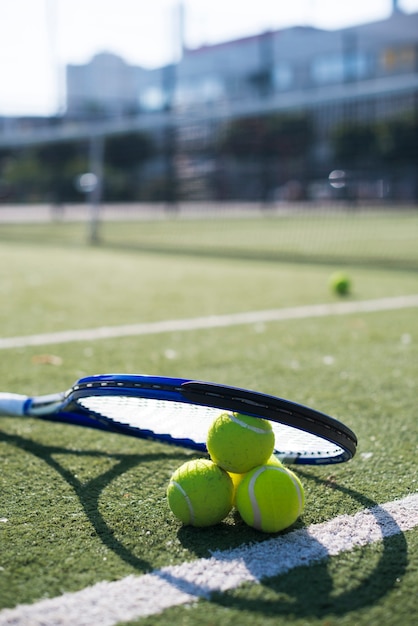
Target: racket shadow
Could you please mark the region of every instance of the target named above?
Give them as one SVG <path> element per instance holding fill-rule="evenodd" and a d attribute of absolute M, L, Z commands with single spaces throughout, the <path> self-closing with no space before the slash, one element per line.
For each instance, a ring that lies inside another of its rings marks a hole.
<path fill-rule="evenodd" d="M 114 536 L 114 532 L 99 510 L 99 500 L 104 490 L 118 477 L 141 464 L 167 458 L 168 454 L 141 454 L 107 453 L 101 451 L 68 449 L 64 447 L 45 445 L 30 439 L 15 434 L 11 435 L 0 430 L 0 441 L 15 446 L 41 460 L 59 474 L 74 491 L 87 518 L 101 542 L 122 560 L 133 568 L 141 572 L 153 570 L 152 564 L 146 560 L 137 556 L 119 540 Z M 89 458 L 107 457 L 115 462 L 110 469 L 92 479 L 82 483 L 74 474 L 55 459 L 55 455 L 68 455 Z M 174 457 L 179 458 L 178 450 Z"/>
<path fill-rule="evenodd" d="M 210 600 L 223 607 L 263 614 L 267 617 L 275 616 L 324 619 L 331 616 L 339 616 L 351 613 L 374 604 L 391 591 L 404 574 L 408 563 L 408 549 L 405 535 L 399 530 L 398 534 L 383 536 L 381 553 L 378 557 L 366 550 L 365 557 L 362 551 L 350 556 L 349 568 L 341 571 L 330 567 L 330 556 L 325 553 L 323 559 L 307 567 L 298 567 L 284 574 L 263 579 L 260 586 L 260 593 L 249 599 L 245 592 L 214 593 Z M 397 525 L 395 520 L 373 500 L 349 488 L 333 483 L 332 487 L 360 503 L 363 508 L 372 509 L 376 521 L 383 529 L 386 523 Z M 306 481 L 311 480 L 323 486 L 327 485 L 328 481 L 309 473 L 298 471 Z M 364 567 L 365 573 L 363 577 L 359 565 Z M 337 590 L 335 581 L 340 578 Z"/>

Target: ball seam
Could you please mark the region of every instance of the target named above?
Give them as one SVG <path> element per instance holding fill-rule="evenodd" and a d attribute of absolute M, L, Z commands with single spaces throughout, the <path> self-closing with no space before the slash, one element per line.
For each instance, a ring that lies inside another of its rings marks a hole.
<path fill-rule="evenodd" d="M 187 493 L 180 484 L 175 481 L 171 481 L 172 485 L 174 485 L 174 487 L 178 489 L 183 496 L 186 502 L 190 517 L 190 524 L 194 526 L 195 520 L 195 519 L 193 507 L 190 499 Z"/>
<path fill-rule="evenodd" d="M 271 431 L 248 424 L 247 423 L 242 421 L 236 417 L 232 412 L 229 416 L 231 420 L 232 421 L 238 425 L 249 430 L 258 434 L 271 434 Z"/>
<path fill-rule="evenodd" d="M 291 479 L 296 491 L 299 505 L 298 512 L 298 516 L 300 515 L 303 509 L 302 495 L 300 487 L 294 476 L 292 476 L 291 472 L 284 468 L 272 466 L 267 466 L 263 465 L 257 470 L 251 478 L 248 487 L 248 493 L 252 509 L 253 517 L 254 517 L 253 522 L 254 527 L 259 530 L 263 530 L 262 525 L 262 515 L 255 494 L 255 485 L 259 476 L 266 471 L 271 470 L 277 471 L 287 475 Z"/>
<path fill-rule="evenodd" d="M 250 500 L 253 516 L 253 524 L 256 529 L 262 530 L 262 522 L 261 511 L 258 504 L 255 494 L 255 484 L 260 474 L 264 472 L 264 465 L 257 470 L 251 478 L 248 487 L 248 492 Z"/>

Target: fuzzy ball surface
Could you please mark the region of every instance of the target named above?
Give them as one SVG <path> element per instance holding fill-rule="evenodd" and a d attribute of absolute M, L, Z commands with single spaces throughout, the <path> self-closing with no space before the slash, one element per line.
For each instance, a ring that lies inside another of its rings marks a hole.
<path fill-rule="evenodd" d="M 233 483 L 234 489 L 234 493 L 233 504 L 235 507 L 236 501 L 236 492 L 241 481 L 245 478 L 246 474 L 238 474 L 229 472 L 229 474 Z M 264 463 L 267 465 L 272 465 L 276 466 L 283 467 L 282 463 L 274 454 Z"/>
<path fill-rule="evenodd" d="M 268 533 L 274 533 L 284 530 L 293 524 L 302 513 L 305 502 L 304 490 L 301 482 L 295 473 L 280 465 L 267 464 L 256 468 L 249 472 L 239 484 L 236 491 L 236 506 L 244 522 L 256 529 Z"/>
<path fill-rule="evenodd" d="M 186 525 L 190 525 L 198 527 L 205 527 L 217 524 L 227 516 L 232 507 L 234 489 L 232 481 L 228 473 L 208 459 L 195 459 L 187 462 L 180 466 L 172 475 L 167 489 L 167 495 L 169 507 L 175 516 Z"/>
<path fill-rule="evenodd" d="M 273 453 L 275 442 L 274 435 L 270 421 L 237 413 L 225 412 L 215 419 L 209 430 L 207 440 L 207 448 L 212 461 L 228 472 L 235 474 L 244 474 L 253 468 L 266 462 Z"/>

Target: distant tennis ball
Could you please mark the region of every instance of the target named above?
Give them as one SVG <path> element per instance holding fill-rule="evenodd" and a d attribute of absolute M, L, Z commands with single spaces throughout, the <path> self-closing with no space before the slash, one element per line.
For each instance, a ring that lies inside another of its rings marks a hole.
<path fill-rule="evenodd" d="M 236 506 L 244 522 L 255 529 L 269 533 L 274 533 L 285 529 L 293 524 L 303 511 L 305 499 L 303 486 L 299 479 L 293 472 L 282 466 L 269 464 L 255 468 L 247 474 L 238 486 L 236 493 Z"/>
<path fill-rule="evenodd" d="M 167 490 L 167 495 L 169 507 L 175 516 L 186 525 L 205 527 L 217 524 L 228 515 L 232 507 L 234 491 L 232 480 L 227 473 L 211 461 L 207 459 L 198 459 L 189 461 L 180 466 L 172 475 Z"/>
<path fill-rule="evenodd" d="M 227 471 L 236 474 L 244 474 L 253 468 L 266 462 L 273 452 L 275 441 L 273 430 L 269 421 L 237 413 L 225 412 L 215 419 L 208 432 L 207 441 L 207 447 L 212 461 Z"/>
<path fill-rule="evenodd" d="M 346 274 L 342 272 L 335 272 L 330 276 L 329 281 L 329 285 L 332 291 L 340 295 L 346 295 L 350 292 L 352 287 L 350 277 Z"/>

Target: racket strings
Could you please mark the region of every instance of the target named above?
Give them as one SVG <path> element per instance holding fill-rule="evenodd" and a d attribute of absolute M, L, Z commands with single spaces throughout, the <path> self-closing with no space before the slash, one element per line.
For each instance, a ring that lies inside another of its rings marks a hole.
<path fill-rule="evenodd" d="M 162 439 L 174 441 L 192 441 L 197 448 L 205 449 L 207 433 L 212 421 L 224 410 L 217 408 L 168 400 L 118 395 L 93 395 L 77 399 L 77 403 L 85 410 L 117 426 L 136 430 L 140 433 L 153 435 Z M 310 456 L 317 459 L 327 459 L 338 456 L 344 451 L 338 445 L 321 437 L 284 424 L 271 422 L 275 436 L 276 448 L 275 453 L 284 458 L 305 457 Z"/>

